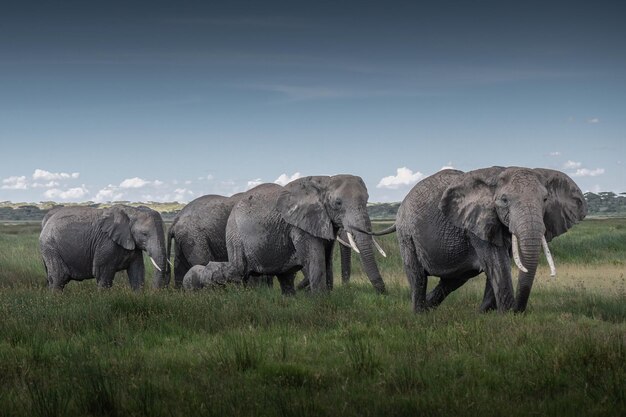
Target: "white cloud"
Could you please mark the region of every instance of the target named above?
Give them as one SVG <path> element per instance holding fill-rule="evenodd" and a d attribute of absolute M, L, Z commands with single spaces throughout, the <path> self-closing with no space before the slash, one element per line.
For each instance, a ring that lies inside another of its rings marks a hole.
<path fill-rule="evenodd" d="M 119 190 L 115 185 L 109 184 L 108 186 L 98 191 L 97 195 L 93 199 L 94 202 L 99 203 L 111 201 L 117 201 L 123 199 L 124 193 Z"/>
<path fill-rule="evenodd" d="M 189 185 L 193 183 L 192 182 L 191 180 L 185 180 L 184 183 L 185 185 Z"/>
<path fill-rule="evenodd" d="M 274 182 L 275 183 L 284 186 L 290 182 L 302 177 L 300 172 L 295 172 L 293 175 L 289 176 L 288 174 L 284 173 L 279 176 Z"/>
<path fill-rule="evenodd" d="M 205 180 L 210 181 L 214 179 L 214 176 L 210 174 L 209 174 L 205 177 L 206 176 L 201 176 L 196 179 L 199 181 Z"/>
<path fill-rule="evenodd" d="M 604 174 L 605 170 L 602 168 L 590 169 L 584 168 L 580 168 L 576 170 L 576 172 L 572 174 L 572 176 L 577 177 L 593 177 L 598 176 Z"/>
<path fill-rule="evenodd" d="M 2 189 L 23 190 L 28 189 L 28 182 L 25 176 L 12 176 L 2 180 L 3 185 L 1 187 Z"/>
<path fill-rule="evenodd" d="M 189 201 L 189 197 L 194 195 L 194 192 L 190 190 L 182 188 L 178 188 L 174 190 L 175 194 L 174 196 L 174 200 L 180 202 L 185 202 Z"/>
<path fill-rule="evenodd" d="M 81 187 L 77 187 L 68 189 L 64 191 L 60 189 L 55 188 L 47 190 L 44 194 L 45 197 L 50 199 L 73 200 L 82 198 L 88 193 L 88 189 L 83 184 Z"/>
<path fill-rule="evenodd" d="M 163 183 L 165 182 L 158 180 L 154 180 L 152 184 L 157 187 L 159 187 L 165 184 Z"/>
<path fill-rule="evenodd" d="M 592 124 L 596 124 L 600 122 L 600 119 L 596 117 L 595 118 L 591 118 L 587 120 L 587 123 Z"/>
<path fill-rule="evenodd" d="M 151 184 L 151 182 L 138 177 L 136 177 L 132 178 L 126 179 L 121 182 L 119 186 L 121 188 L 141 188 L 147 185 Z"/>
<path fill-rule="evenodd" d="M 456 169 L 453 165 L 451 161 L 450 160 L 447 164 L 447 165 L 442 166 L 440 169 L 441 172 L 441 170 L 452 169 Z"/>
<path fill-rule="evenodd" d="M 247 182 L 247 187 L 246 189 L 248 190 L 259 185 L 263 183 L 262 179 L 261 178 L 257 178 Z"/>
<path fill-rule="evenodd" d="M 58 173 L 55 173 L 40 169 L 36 169 L 31 177 L 35 180 L 40 180 L 49 181 L 67 179 L 76 179 L 80 177 L 80 173 L 76 172 L 72 173 L 66 173 L 62 172 Z"/>
<path fill-rule="evenodd" d="M 33 183 L 32 186 L 34 188 L 48 188 L 57 187 L 60 185 L 59 182 L 55 181 L 50 181 L 47 183 Z"/>
<path fill-rule="evenodd" d="M 583 163 L 579 162 L 568 160 L 568 161 L 564 163 L 563 168 L 566 169 L 576 169 L 581 167 Z"/>
<path fill-rule="evenodd" d="M 556 157 L 561 156 L 561 152 L 557 151 L 553 151 L 555 152 L 551 152 L 550 151 L 549 156 L 554 157 Z"/>
<path fill-rule="evenodd" d="M 424 174 L 418 171 L 414 172 L 406 167 L 402 167 L 397 169 L 397 174 L 394 176 L 389 176 L 382 178 L 377 186 L 377 188 L 397 189 L 403 186 L 407 186 L 415 183 L 424 178 Z"/>

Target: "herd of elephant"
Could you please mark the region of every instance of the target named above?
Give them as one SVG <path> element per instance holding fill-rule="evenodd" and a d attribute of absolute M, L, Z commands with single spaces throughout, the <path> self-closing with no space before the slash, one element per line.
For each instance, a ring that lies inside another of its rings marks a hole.
<path fill-rule="evenodd" d="M 318 292 L 333 289 L 332 255 L 335 241 L 341 244 L 342 281 L 349 281 L 352 249 L 359 254 L 365 273 L 378 293 L 385 293 L 386 289 L 375 259 L 374 249 L 384 252 L 373 236 L 396 232 L 404 268 L 410 287 L 413 310 L 419 312 L 436 307 L 453 291 L 483 271 L 487 278 L 480 311 L 525 311 L 541 252 L 545 254 L 553 276 L 556 270 L 547 243 L 586 217 L 587 207 L 582 192 L 571 178 L 560 171 L 517 167 L 491 167 L 468 172 L 446 169 L 424 179 L 413 187 L 401 204 L 394 225 L 380 232 L 373 233 L 367 210 L 368 192 L 362 178 L 353 175 L 313 176 L 297 179 L 286 185 L 264 184 L 230 197 L 207 195 L 192 201 L 177 215 L 166 236 L 163 220 L 157 212 L 148 208 L 117 205 L 104 209 L 81 207 L 63 207 L 51 210 L 43 220 L 39 242 L 50 289 L 61 290 L 71 280 L 95 278 L 100 288 L 109 288 L 117 271 L 126 270 L 132 289 L 142 289 L 144 280 L 143 250 L 147 253 L 156 270 L 153 282 L 155 288 L 168 287 L 173 265 L 174 287 L 192 290 L 234 283 L 272 283 L 277 276 L 283 295 L 295 294 L 294 278 L 300 270 L 305 277 L 297 288 Z M 513 289 L 511 259 L 520 271 L 517 291 Z M 439 283 L 427 294 L 427 276 L 439 276 Z M 170 262 L 173 241 L 174 263 Z"/>

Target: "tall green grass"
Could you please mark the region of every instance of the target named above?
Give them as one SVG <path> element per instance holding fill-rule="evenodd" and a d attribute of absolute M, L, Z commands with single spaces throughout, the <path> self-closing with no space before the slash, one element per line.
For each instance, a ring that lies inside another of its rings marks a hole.
<path fill-rule="evenodd" d="M 236 288 L 188 293 L 171 290 L 131 293 L 121 273 L 111 291 L 97 291 L 94 281 L 71 282 L 62 295 L 45 290 L 45 276 L 37 250 L 37 227 L 0 225 L 0 416 L 201 416 L 248 415 L 253 416 L 506 415 L 580 415 L 603 416 L 623 415 L 626 405 L 626 294 L 623 288 L 625 251 L 604 250 L 614 244 L 613 233 L 623 234 L 623 219 L 603 222 L 585 222 L 551 244 L 560 274 L 554 282 L 538 276 L 526 315 L 477 313 L 485 278 L 477 277 L 453 294 L 435 311 L 419 315 L 413 314 L 393 235 L 379 239 L 389 256 L 379 261 L 390 294 L 378 297 L 361 273 L 358 261 L 354 261 L 355 282 L 349 286 L 338 285 L 329 295 L 317 296 L 300 292 L 294 297 L 281 297 L 278 288 Z M 587 262 L 563 254 L 569 239 L 591 246 L 582 255 L 598 250 Z M 592 292 L 578 280 L 592 284 L 610 278 L 610 285 L 597 285 Z"/>

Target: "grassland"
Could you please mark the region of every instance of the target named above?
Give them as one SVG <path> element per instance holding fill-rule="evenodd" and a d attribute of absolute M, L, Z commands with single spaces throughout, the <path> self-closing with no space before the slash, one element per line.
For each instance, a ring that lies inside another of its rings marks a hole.
<path fill-rule="evenodd" d="M 292 298 L 281 297 L 278 289 L 229 289 L 188 294 L 172 290 L 132 294 L 121 274 L 111 291 L 97 292 L 93 281 L 70 283 L 63 295 L 51 294 L 44 287 L 45 276 L 37 248 L 38 224 L 0 225 L 0 415 L 15 416 L 191 416 L 266 415 L 270 416 L 487 415 L 568 415 L 611 416 L 626 414 L 626 219 L 587 220 L 551 244 L 559 275 L 551 281 L 544 264 L 540 267 L 526 315 L 477 314 L 485 278 L 477 277 L 449 297 L 437 310 L 418 316 L 410 312 L 407 288 L 393 234 L 379 239 L 389 256 L 378 263 L 390 290 L 388 296 L 376 296 L 355 261 L 353 283 L 347 287 L 339 285 L 327 296 L 300 294 Z"/>

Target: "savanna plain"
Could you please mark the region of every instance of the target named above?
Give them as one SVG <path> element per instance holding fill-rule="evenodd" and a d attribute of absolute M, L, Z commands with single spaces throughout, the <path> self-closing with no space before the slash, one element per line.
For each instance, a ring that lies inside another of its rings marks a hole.
<path fill-rule="evenodd" d="M 236 415 L 277 416 L 482 415 L 486 416 L 551 415 L 617 416 L 626 414 L 626 219 L 587 219 L 550 244 L 559 274 L 552 280 L 545 263 L 540 265 L 526 314 L 477 313 L 486 279 L 481 274 L 449 296 L 438 309 L 418 316 L 410 311 L 409 293 L 394 234 L 379 238 L 389 257 L 377 259 L 390 293 L 378 297 L 354 258 L 351 285 L 341 285 L 337 252 L 334 291 L 318 297 L 302 292 L 291 298 L 281 296 L 277 283 L 274 288 L 229 288 L 191 293 L 150 289 L 150 277 L 143 292 L 131 293 L 125 276 L 119 273 L 111 290 L 97 291 L 94 280 L 70 283 L 62 295 L 47 291 L 43 265 L 38 250 L 39 223 L 0 224 L 0 416 L 223 416 Z M 375 223 L 378 230 L 389 223 Z M 147 260 L 146 272 L 153 269 Z"/>

